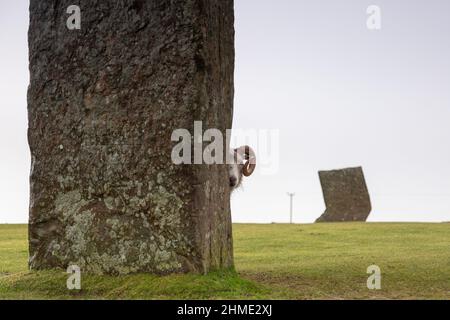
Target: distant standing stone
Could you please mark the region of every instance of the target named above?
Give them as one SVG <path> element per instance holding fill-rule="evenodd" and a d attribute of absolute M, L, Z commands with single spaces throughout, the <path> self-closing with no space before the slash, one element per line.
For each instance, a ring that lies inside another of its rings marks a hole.
<path fill-rule="evenodd" d="M 369 194 L 362 168 L 358 167 L 338 170 L 326 171 L 320 171 L 319 176 L 323 192 L 324 199 L 326 206 L 326 211 L 315 222 L 334 222 L 357 221 L 366 221 L 371 211 L 371 203 Z"/>

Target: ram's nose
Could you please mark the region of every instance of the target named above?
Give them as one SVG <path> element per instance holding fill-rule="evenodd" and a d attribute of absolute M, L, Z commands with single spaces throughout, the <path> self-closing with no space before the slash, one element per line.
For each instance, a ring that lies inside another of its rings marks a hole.
<path fill-rule="evenodd" d="M 237 183 L 237 178 L 235 177 L 230 177 L 230 187 L 235 187 Z"/>

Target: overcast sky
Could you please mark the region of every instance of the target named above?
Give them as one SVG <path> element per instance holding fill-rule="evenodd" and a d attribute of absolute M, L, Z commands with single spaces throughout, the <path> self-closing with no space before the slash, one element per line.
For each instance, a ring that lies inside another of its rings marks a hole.
<path fill-rule="evenodd" d="M 299 222 L 312 222 L 324 211 L 324 206 L 317 171 L 353 166 L 363 166 L 373 206 L 369 221 L 450 221 L 450 0 L 379 0 L 375 1 L 355 0 L 235 0 L 236 18 L 235 128 L 279 130 L 279 170 L 271 175 L 263 171 L 264 165 L 259 165 L 255 175 L 246 180 L 244 188 L 234 193 L 232 198 L 233 218 L 235 222 L 287 222 L 289 217 L 288 191 L 297 193 L 294 202 L 294 221 Z M 28 179 L 30 158 L 26 135 L 27 122 L 26 92 L 29 79 L 27 40 L 28 16 L 28 0 L 0 1 L 0 93 L 1 97 L 0 120 L 0 222 L 26 222 L 28 218 Z M 381 8 L 381 31 L 368 30 L 366 9 L 371 4 Z"/>

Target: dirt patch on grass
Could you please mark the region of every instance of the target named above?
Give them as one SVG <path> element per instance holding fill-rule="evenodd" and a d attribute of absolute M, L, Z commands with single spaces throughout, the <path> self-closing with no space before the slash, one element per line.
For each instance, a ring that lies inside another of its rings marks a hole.
<path fill-rule="evenodd" d="M 297 275 L 280 274 L 280 275 L 268 273 L 238 272 L 242 278 L 247 279 L 262 285 L 272 291 L 275 299 L 310 299 L 315 297 L 308 296 L 317 283 L 313 280 Z M 318 292 L 321 296 L 324 292 Z"/>

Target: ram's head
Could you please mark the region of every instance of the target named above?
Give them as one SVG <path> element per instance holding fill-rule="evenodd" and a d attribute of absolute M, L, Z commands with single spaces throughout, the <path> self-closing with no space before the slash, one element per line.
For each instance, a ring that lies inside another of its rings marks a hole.
<path fill-rule="evenodd" d="M 251 176 L 254 171 L 256 167 L 256 157 L 255 153 L 251 147 L 247 146 L 242 146 L 235 149 L 230 149 L 230 157 L 232 160 L 232 162 L 228 164 L 229 178 L 229 184 L 231 189 L 233 190 L 237 188 L 241 185 L 243 177 L 247 177 Z"/>

